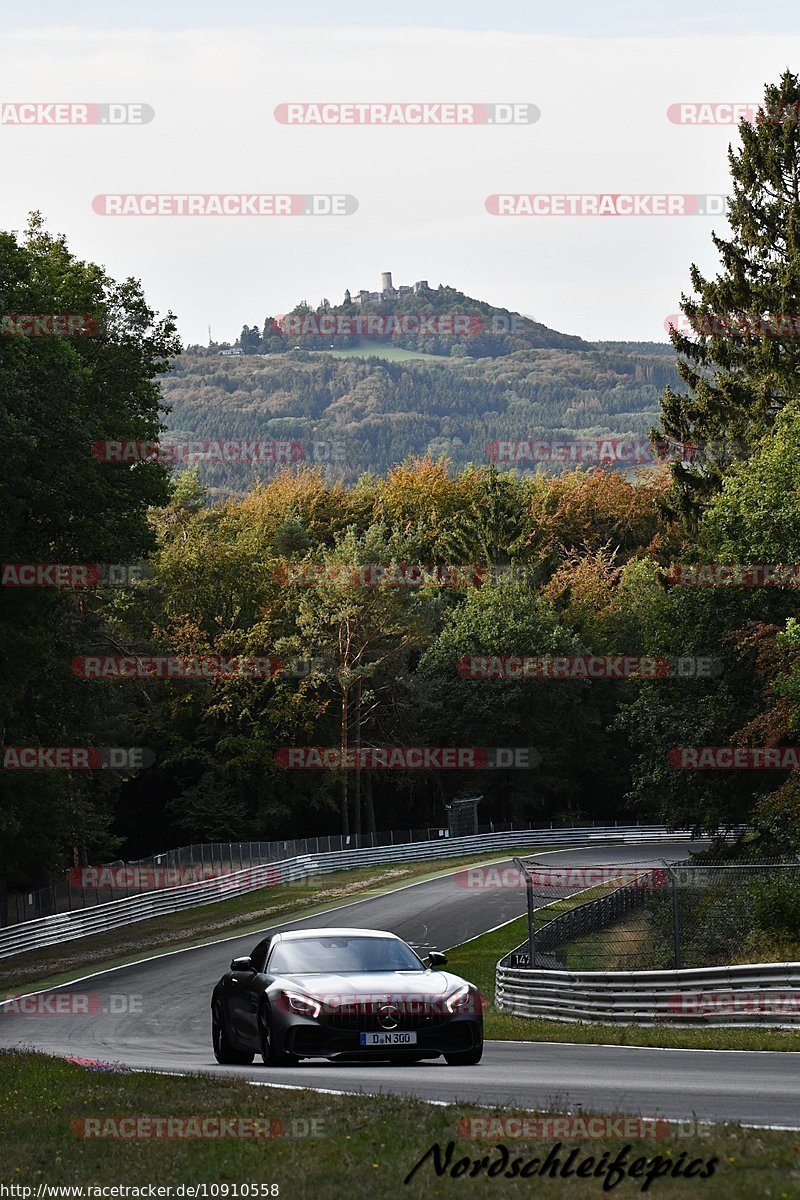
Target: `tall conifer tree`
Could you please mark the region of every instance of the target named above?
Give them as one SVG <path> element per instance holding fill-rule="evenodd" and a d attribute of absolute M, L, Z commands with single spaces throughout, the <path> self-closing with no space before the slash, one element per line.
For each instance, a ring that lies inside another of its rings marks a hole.
<path fill-rule="evenodd" d="M 742 148 L 727 150 L 733 184 L 727 213 L 733 236 L 728 240 L 711 233 L 721 259 L 721 270 L 715 278 L 707 280 L 693 263 L 689 272 L 696 298 L 682 296 L 681 308 L 695 331 L 690 335 L 675 330 L 671 340 L 679 353 L 678 370 L 690 394 L 677 394 L 668 387 L 662 401 L 662 427 L 667 436 L 698 447 L 696 457 L 673 464 L 678 507 L 693 527 L 706 499 L 719 490 L 725 469 L 734 458 L 746 458 L 786 402 L 800 390 L 800 84 L 798 76 L 786 70 L 777 86 L 767 86 L 756 121 L 738 125 Z"/>

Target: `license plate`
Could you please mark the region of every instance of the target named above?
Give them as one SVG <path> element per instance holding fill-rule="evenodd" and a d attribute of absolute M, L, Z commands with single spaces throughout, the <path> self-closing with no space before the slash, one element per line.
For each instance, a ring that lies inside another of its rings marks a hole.
<path fill-rule="evenodd" d="M 361 1046 L 402 1046 L 417 1045 L 417 1032 L 363 1032 L 359 1034 Z"/>

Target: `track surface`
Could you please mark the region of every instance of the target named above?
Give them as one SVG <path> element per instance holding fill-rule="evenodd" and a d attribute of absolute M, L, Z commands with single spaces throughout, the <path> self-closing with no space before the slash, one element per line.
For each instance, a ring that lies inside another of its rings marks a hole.
<path fill-rule="evenodd" d="M 210 1041 L 210 993 L 232 957 L 248 953 L 262 935 L 251 934 L 100 973 L 57 990 L 72 997 L 73 1013 L 7 1014 L 0 1005 L 0 1046 L 23 1045 L 53 1053 L 120 1062 L 134 1067 L 183 1072 L 207 1072 L 268 1083 L 346 1091 L 387 1092 L 441 1101 L 504 1104 L 557 1111 L 608 1111 L 683 1119 L 739 1120 L 752 1124 L 800 1125 L 800 1055 L 774 1052 L 695 1051 L 548 1043 L 488 1042 L 480 1066 L 450 1069 L 441 1060 L 404 1067 L 305 1062 L 292 1069 L 268 1069 L 256 1063 L 249 1067 L 221 1067 L 214 1061 Z M 420 950 L 450 947 L 525 913 L 525 889 L 468 890 L 455 884 L 453 875 L 399 889 L 385 896 L 352 902 L 313 917 L 265 926 L 265 930 L 313 925 L 384 928 L 395 932 Z M 648 847 L 601 845 L 538 856 L 559 865 L 641 863 L 685 856 L 687 845 L 662 843 Z"/>

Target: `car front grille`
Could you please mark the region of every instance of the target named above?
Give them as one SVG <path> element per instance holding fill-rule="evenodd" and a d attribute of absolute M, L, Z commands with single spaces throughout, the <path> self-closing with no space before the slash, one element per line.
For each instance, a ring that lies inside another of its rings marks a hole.
<path fill-rule="evenodd" d="M 445 1022 L 449 1018 L 440 1005 L 428 1005 L 417 1002 L 406 1003 L 399 1001 L 391 1005 L 399 1011 L 395 1018 L 395 1023 L 386 1024 L 382 1018 L 381 1009 L 385 1006 L 381 1003 L 370 1002 L 346 1004 L 328 1011 L 323 1011 L 319 1021 L 332 1029 L 346 1031 L 361 1031 L 365 1032 L 390 1031 L 405 1032 L 435 1027 Z"/>
<path fill-rule="evenodd" d="M 324 1022 L 329 1028 L 338 1030 L 370 1032 L 387 1030 L 387 1026 L 381 1023 L 377 1013 L 340 1013 L 338 1014 L 327 1014 L 324 1018 Z M 405 1032 L 434 1027 L 442 1023 L 444 1019 L 441 1013 L 401 1014 L 397 1022 L 389 1031 Z"/>

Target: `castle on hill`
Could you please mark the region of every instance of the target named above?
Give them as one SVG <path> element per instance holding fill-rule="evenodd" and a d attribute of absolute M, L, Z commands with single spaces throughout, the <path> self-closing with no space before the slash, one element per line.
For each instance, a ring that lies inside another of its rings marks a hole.
<path fill-rule="evenodd" d="M 344 303 L 359 305 L 370 302 L 389 302 L 401 296 L 421 293 L 428 290 L 428 284 L 426 280 L 416 282 L 412 285 L 402 285 L 396 288 L 392 285 L 392 272 L 381 272 L 381 287 L 379 291 L 372 292 L 362 289 L 353 297 L 348 289 L 345 293 Z"/>

